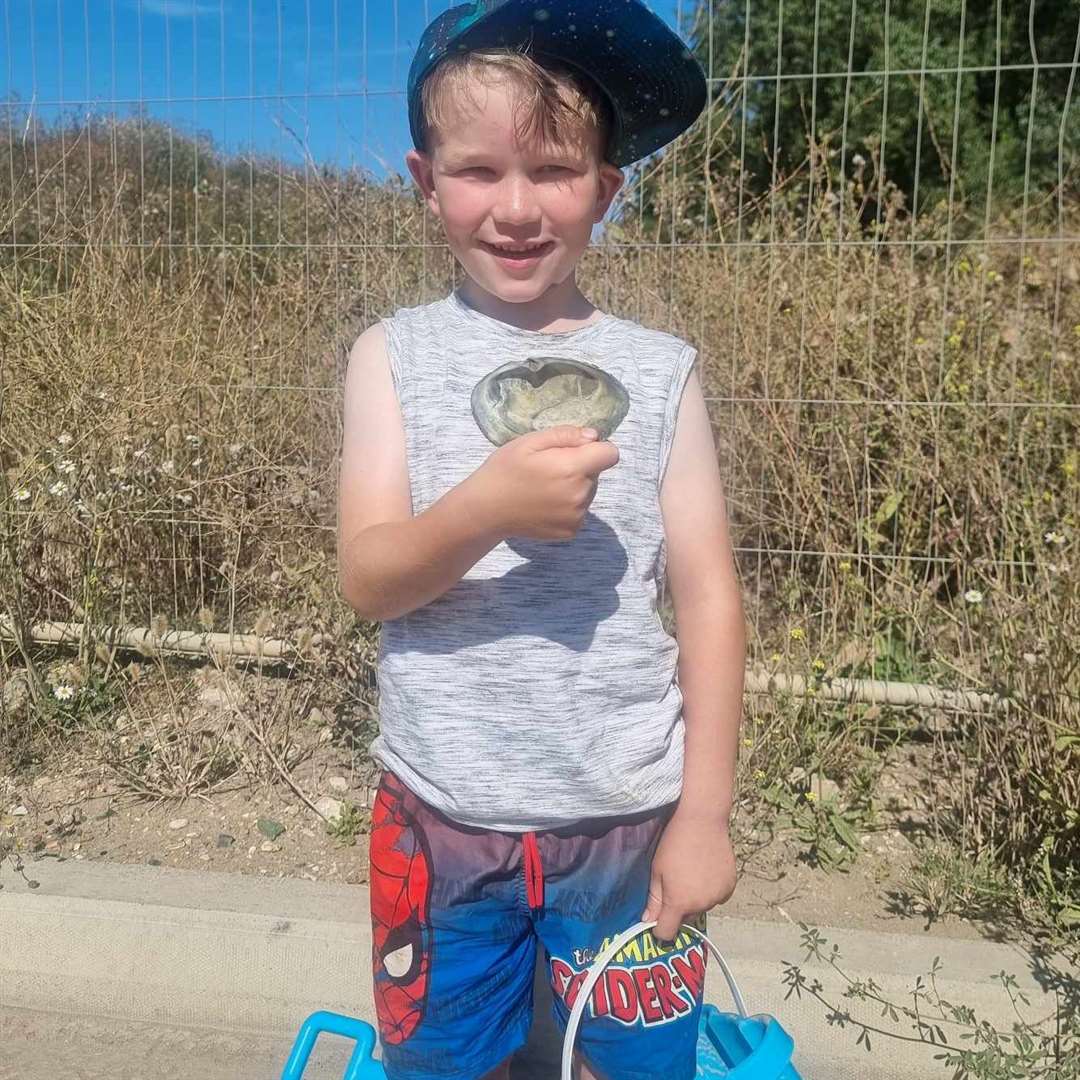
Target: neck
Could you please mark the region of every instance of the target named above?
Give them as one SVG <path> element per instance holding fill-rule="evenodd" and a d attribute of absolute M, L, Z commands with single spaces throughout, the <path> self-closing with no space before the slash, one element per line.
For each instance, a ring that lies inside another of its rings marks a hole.
<path fill-rule="evenodd" d="M 553 286 L 535 300 L 524 302 L 509 302 L 486 290 L 468 276 L 458 290 L 464 302 L 485 315 L 525 330 L 544 332 L 562 332 L 576 329 L 596 321 L 600 316 L 598 309 L 590 303 L 577 287 L 575 278 L 572 273 L 566 280 Z"/>

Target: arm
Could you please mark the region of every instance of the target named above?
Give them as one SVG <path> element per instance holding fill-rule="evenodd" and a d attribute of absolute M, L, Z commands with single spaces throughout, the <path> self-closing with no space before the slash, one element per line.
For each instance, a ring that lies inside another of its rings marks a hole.
<path fill-rule="evenodd" d="M 728 826 L 732 803 L 745 667 L 746 631 L 714 441 L 696 368 L 686 383 L 667 471 L 660 494 L 668 554 L 668 579 L 676 616 L 679 651 L 679 681 L 684 700 L 685 754 L 682 797 L 657 849 L 645 918 L 658 920 L 656 936 L 670 941 L 687 915 L 697 914 L 727 899 L 735 887 L 735 867 Z"/>
<path fill-rule="evenodd" d="M 362 334 L 351 351 L 344 392 L 344 429 L 339 486 L 338 547 L 339 586 L 345 599 L 363 616 L 378 621 L 402 616 L 440 597 L 501 540 L 513 535 L 542 539 L 570 539 L 576 534 L 596 491 L 599 474 L 618 463 L 618 449 L 575 426 L 563 425 L 522 435 L 492 452 L 485 463 L 419 515 L 413 516 L 403 421 L 392 378 L 383 327 L 379 323 Z"/>
<path fill-rule="evenodd" d="M 351 351 L 344 389 L 344 428 L 339 485 L 338 546 L 339 587 L 346 600 L 363 616 L 377 621 L 406 614 L 443 594 L 501 539 L 477 514 L 465 482 L 457 486 L 417 517 L 412 512 L 403 422 L 390 371 L 383 326 L 377 323 L 360 336 Z"/>

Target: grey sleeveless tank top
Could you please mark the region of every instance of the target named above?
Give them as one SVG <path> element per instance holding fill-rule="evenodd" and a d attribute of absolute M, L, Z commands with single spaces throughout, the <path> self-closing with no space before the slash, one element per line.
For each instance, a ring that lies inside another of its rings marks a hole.
<path fill-rule="evenodd" d="M 658 493 L 671 447 L 681 394 L 696 357 L 695 349 L 676 337 L 610 315 L 577 330 L 555 334 L 522 330 L 478 312 L 455 293 L 435 303 L 398 311 L 383 322 L 394 384 L 403 415 L 413 511 L 417 516 L 482 465 L 493 450 L 471 414 L 471 391 L 479 379 L 506 362 L 536 356 L 564 356 L 592 363 L 619 378 L 630 394 L 629 413 L 611 437 L 621 460 L 599 476 L 597 492 L 579 532 L 571 540 L 551 541 L 512 537 L 496 546 L 443 595 L 405 616 L 383 622 L 379 650 L 380 732 L 372 746 L 373 757 L 431 805 L 462 824 L 510 832 L 553 828 L 585 819 L 639 812 L 673 802 L 681 793 L 683 754 L 682 698 L 677 682 L 678 643 L 664 630 L 656 608 L 667 559 Z"/>

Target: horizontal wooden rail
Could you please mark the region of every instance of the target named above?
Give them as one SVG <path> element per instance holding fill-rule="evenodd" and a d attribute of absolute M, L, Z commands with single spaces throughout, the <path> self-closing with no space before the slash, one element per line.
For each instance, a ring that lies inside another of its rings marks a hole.
<path fill-rule="evenodd" d="M 758 694 L 786 693 L 800 697 L 806 697 L 811 689 L 816 697 L 832 700 L 903 706 L 920 705 L 938 709 L 973 712 L 1002 709 L 1008 705 L 1007 699 L 995 694 L 969 690 L 945 689 L 927 684 L 868 679 L 828 677 L 818 680 L 799 675 L 752 668 L 747 670 L 745 687 L 748 692 Z M 104 627 L 94 628 L 94 639 L 110 647 L 140 651 L 145 655 L 160 652 L 208 658 L 212 649 L 215 655 L 279 660 L 303 661 L 303 654 L 296 644 L 287 640 L 258 635 L 172 630 L 159 637 L 148 627 Z M 30 641 L 45 645 L 77 645 L 83 637 L 83 623 L 41 622 L 31 628 Z M 0 615 L 0 637 L 13 640 L 15 635 L 9 619 Z M 311 647 L 323 641 L 323 635 L 314 634 L 306 646 Z"/>

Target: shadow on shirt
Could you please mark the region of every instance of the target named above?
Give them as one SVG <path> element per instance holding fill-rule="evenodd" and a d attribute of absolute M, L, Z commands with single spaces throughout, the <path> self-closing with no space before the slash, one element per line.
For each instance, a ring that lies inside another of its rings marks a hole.
<path fill-rule="evenodd" d="M 569 540 L 539 540 L 514 536 L 499 545 L 442 596 L 407 616 L 409 634 L 401 643 L 408 651 L 438 654 L 451 653 L 509 638 L 544 638 L 577 652 L 589 649 L 598 624 L 616 614 L 621 604 L 616 590 L 629 568 L 627 553 L 615 530 L 590 511 L 575 537 Z M 515 555 L 525 561 L 497 575 L 491 571 L 509 563 Z"/>

